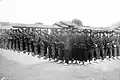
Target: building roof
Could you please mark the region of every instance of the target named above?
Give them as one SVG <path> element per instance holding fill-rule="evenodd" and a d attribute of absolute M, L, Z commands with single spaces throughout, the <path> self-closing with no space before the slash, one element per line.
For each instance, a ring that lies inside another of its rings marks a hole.
<path fill-rule="evenodd" d="M 13 28 L 50 28 L 48 29 L 55 28 L 60 28 L 60 27 L 53 25 L 48 25 L 36 24 L 19 24 L 16 23 L 12 24 Z"/>
<path fill-rule="evenodd" d="M 73 27 L 78 25 L 70 21 L 60 21 L 61 23 L 70 27 Z"/>

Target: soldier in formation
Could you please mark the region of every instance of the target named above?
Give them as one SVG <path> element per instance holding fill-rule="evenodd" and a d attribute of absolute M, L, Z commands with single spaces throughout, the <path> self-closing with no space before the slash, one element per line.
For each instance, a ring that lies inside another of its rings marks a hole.
<path fill-rule="evenodd" d="M 49 59 L 49 61 L 51 61 L 53 60 L 58 63 L 65 63 L 65 65 L 67 65 L 71 63 L 83 64 L 85 65 L 88 63 L 98 62 L 102 61 L 101 62 L 107 59 L 111 60 L 116 59 L 120 59 L 120 34 L 115 32 L 116 31 L 100 31 L 86 30 L 71 29 L 73 28 L 67 29 L 60 29 L 59 31 L 56 29 L 52 29 L 50 33 L 49 34 L 48 30 L 38 30 L 34 28 L 21 28 L 17 29 L 10 29 L 2 31 L 0 35 L 0 48 L 4 49 L 8 49 L 14 51 L 21 52 L 25 53 L 32 54 L 32 56 L 36 56 L 37 55 L 40 59 L 40 57 L 44 57 L 44 59 Z"/>

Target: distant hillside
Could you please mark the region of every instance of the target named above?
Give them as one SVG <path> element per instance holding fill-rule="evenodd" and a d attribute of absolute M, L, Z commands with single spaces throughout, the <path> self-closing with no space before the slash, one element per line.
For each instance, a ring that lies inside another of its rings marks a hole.
<path fill-rule="evenodd" d="M 120 28 L 120 21 L 118 22 L 113 24 L 105 28 L 115 29 L 116 28 Z"/>
<path fill-rule="evenodd" d="M 5 29 L 12 28 L 12 26 L 8 25 L 10 26 L 0 26 L 0 28 Z"/>
<path fill-rule="evenodd" d="M 9 22 L 0 22 L 0 28 L 6 29 L 7 28 L 11 28 L 11 26 Z"/>

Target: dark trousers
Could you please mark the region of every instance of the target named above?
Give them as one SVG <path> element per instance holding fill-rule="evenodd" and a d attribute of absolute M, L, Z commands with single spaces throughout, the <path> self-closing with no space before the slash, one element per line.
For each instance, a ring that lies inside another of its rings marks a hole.
<path fill-rule="evenodd" d="M 26 48 L 25 42 L 23 42 L 23 51 L 27 50 L 26 49 L 25 46 Z"/>
<path fill-rule="evenodd" d="M 11 46 L 10 46 L 12 50 L 13 48 L 12 44 L 13 46 L 13 41 L 11 39 Z"/>
<path fill-rule="evenodd" d="M 100 59 L 100 54 L 99 49 L 100 48 L 96 47 L 94 49 L 94 54 L 95 60 L 98 59 Z"/>
<path fill-rule="evenodd" d="M 64 50 L 65 59 L 65 63 L 69 63 L 71 52 L 71 50 Z"/>
<path fill-rule="evenodd" d="M 80 48 L 75 47 L 73 48 L 72 49 L 72 60 L 78 60 L 79 58 L 79 56 L 78 53 L 79 55 L 78 50 Z"/>
<path fill-rule="evenodd" d="M 25 51 L 28 52 L 28 42 L 25 42 Z"/>
<path fill-rule="evenodd" d="M 32 43 L 29 42 L 29 52 L 32 52 Z"/>
<path fill-rule="evenodd" d="M 47 46 L 44 46 L 44 56 L 48 55 L 47 54 Z"/>
<path fill-rule="evenodd" d="M 18 44 L 19 44 L 17 39 L 16 42 L 16 50 L 19 51 Z"/>
<path fill-rule="evenodd" d="M 79 59 L 80 61 L 84 61 L 87 62 L 87 51 L 85 49 L 79 48 Z"/>
<path fill-rule="evenodd" d="M 120 47 L 117 47 L 117 56 L 120 56 Z"/>
<path fill-rule="evenodd" d="M 94 57 L 94 49 L 91 49 L 87 51 L 87 58 L 89 61 L 93 59 Z"/>
<path fill-rule="evenodd" d="M 23 51 L 23 46 L 21 41 L 20 44 L 20 51 Z"/>
<path fill-rule="evenodd" d="M 9 45 L 9 49 L 11 49 L 11 41 L 10 39 L 8 43 Z"/>
<path fill-rule="evenodd" d="M 114 54 L 113 54 L 115 58 L 117 55 L 117 47 L 114 47 Z"/>
<path fill-rule="evenodd" d="M 108 48 L 108 54 L 109 58 L 112 58 L 112 56 L 113 50 L 112 52 L 113 49 L 112 48 Z"/>
<path fill-rule="evenodd" d="M 14 44 L 14 50 L 18 50 L 15 48 L 17 48 L 17 44 L 15 39 Z"/>
<path fill-rule="evenodd" d="M 36 45 L 35 43 L 34 48 L 34 55 L 37 55 L 38 53 L 37 43 Z"/>
<path fill-rule="evenodd" d="M 34 52 L 34 46 L 32 41 L 31 44 L 31 51 Z"/>
<path fill-rule="evenodd" d="M 101 50 L 99 52 L 102 59 L 103 61 L 104 59 L 104 48 L 101 48 L 101 46 L 99 50 Z"/>
<path fill-rule="evenodd" d="M 39 44 L 37 45 L 38 51 L 38 55 L 41 56 L 41 45 Z"/>
<path fill-rule="evenodd" d="M 30 48 L 29 45 L 31 44 L 27 43 L 27 52 L 30 52 Z"/>
<path fill-rule="evenodd" d="M 106 46 L 104 54 L 104 58 L 106 58 L 108 54 L 108 48 Z"/>
<path fill-rule="evenodd" d="M 64 60 L 64 50 L 63 50 L 59 48 L 58 51 L 58 60 Z"/>
<path fill-rule="evenodd" d="M 13 41 L 13 50 L 15 50 L 15 41 Z"/>
<path fill-rule="evenodd" d="M 18 41 L 18 51 L 20 51 L 20 41 Z"/>
<path fill-rule="evenodd" d="M 48 48 L 48 55 L 49 59 L 52 58 L 52 47 L 50 45 Z"/>
<path fill-rule="evenodd" d="M 54 47 L 53 50 L 54 48 L 54 55 L 53 59 L 58 58 L 59 54 L 58 56 L 58 52 L 59 50 L 58 49 Z"/>

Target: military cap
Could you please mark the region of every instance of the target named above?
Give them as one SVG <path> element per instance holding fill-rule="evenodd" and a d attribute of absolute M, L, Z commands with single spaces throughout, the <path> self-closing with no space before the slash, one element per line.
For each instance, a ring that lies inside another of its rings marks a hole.
<path fill-rule="evenodd" d="M 89 31 L 86 29 L 84 29 L 83 32 L 87 33 Z"/>

